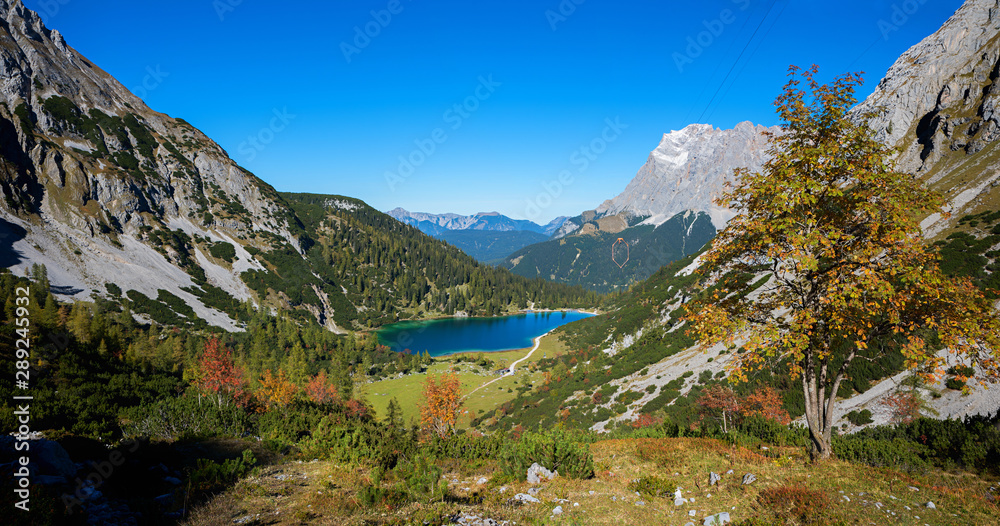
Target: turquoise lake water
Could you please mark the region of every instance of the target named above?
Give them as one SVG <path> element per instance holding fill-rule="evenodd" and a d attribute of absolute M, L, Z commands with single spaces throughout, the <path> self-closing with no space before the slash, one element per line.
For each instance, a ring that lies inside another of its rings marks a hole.
<path fill-rule="evenodd" d="M 459 352 L 491 352 L 532 347 L 534 338 L 567 323 L 592 316 L 578 311 L 556 311 L 552 312 L 533 312 L 501 317 L 483 318 L 453 318 L 424 321 L 406 321 L 385 326 L 377 331 L 380 343 L 398 351 L 408 350 L 423 353 L 426 349 L 432 357 Z"/>

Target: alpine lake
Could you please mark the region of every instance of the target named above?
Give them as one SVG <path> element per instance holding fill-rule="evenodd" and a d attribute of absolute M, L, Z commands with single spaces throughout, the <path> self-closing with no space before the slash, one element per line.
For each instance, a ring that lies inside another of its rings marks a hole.
<path fill-rule="evenodd" d="M 407 321 L 386 325 L 377 331 L 379 342 L 395 351 L 408 351 L 412 353 L 422 353 L 426 351 L 433 357 L 466 352 L 489 352 L 504 351 L 531 347 L 535 338 L 568 323 L 593 316 L 593 314 L 572 310 L 560 311 L 534 311 L 513 315 L 497 317 L 457 317 L 431 320 Z"/>

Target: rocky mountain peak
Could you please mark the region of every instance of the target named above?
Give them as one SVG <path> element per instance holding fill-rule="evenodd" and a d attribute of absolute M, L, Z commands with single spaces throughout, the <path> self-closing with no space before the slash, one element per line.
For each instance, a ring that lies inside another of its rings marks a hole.
<path fill-rule="evenodd" d="M 778 127 L 769 128 L 742 121 L 732 129 L 722 130 L 708 124 L 692 124 L 664 135 L 656 149 L 651 152 L 646 162 L 621 194 L 603 203 L 595 210 L 598 216 L 625 214 L 635 216 L 650 216 L 647 222 L 658 225 L 677 214 L 686 210 L 703 211 L 709 213 L 715 226 L 721 229 L 733 215 L 732 211 L 719 207 L 712 201 L 722 194 L 725 183 L 731 179 L 734 170 L 743 166 L 757 171 L 764 162 L 767 139 L 765 132 L 778 132 Z"/>

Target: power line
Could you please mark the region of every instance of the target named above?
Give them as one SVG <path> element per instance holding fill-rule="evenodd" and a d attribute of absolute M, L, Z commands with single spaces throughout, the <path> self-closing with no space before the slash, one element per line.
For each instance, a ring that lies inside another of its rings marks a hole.
<path fill-rule="evenodd" d="M 740 60 L 766 19 L 767 19 L 773 9 L 776 0 L 772 0 L 772 1 L 765 15 L 758 24 L 750 38 L 744 46 L 740 54 L 729 69 L 722 82 L 716 90 L 709 102 L 699 117 L 698 122 L 702 122 L 705 114 L 711 106 L 719 92 L 725 84 L 736 65 Z"/>
<path fill-rule="evenodd" d="M 782 8 L 767 29 L 764 34 L 745 61 L 729 86 L 725 91 L 722 98 L 725 99 L 735 83 L 737 79 L 741 76 L 743 71 L 750 62 L 767 38 L 771 31 L 780 19 L 788 5 L 788 3 L 784 3 Z M 709 116 L 710 118 L 714 113 L 715 109 L 713 109 Z"/>
<path fill-rule="evenodd" d="M 713 82 L 723 62 L 722 60 L 715 61 L 715 67 L 709 78 L 709 83 Z M 737 40 L 736 38 L 731 39 L 724 55 L 722 56 L 729 56 Z M 736 35 L 742 34 L 751 17 L 748 16 L 743 19 L 743 22 Z M 683 122 L 686 124 L 690 122 L 689 119 L 694 107 L 692 104 L 689 108 Z"/>

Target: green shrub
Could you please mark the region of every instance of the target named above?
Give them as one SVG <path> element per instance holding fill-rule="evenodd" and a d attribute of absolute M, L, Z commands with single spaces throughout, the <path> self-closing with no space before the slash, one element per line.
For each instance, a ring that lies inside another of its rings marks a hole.
<path fill-rule="evenodd" d="M 945 384 L 948 389 L 957 390 L 962 390 L 966 386 L 966 382 L 953 377 L 946 380 Z"/>
<path fill-rule="evenodd" d="M 969 366 L 960 364 L 950 367 L 947 371 L 947 373 L 953 375 L 959 375 L 967 377 L 972 377 L 975 373 L 975 369 Z"/>
<path fill-rule="evenodd" d="M 527 470 L 534 462 L 570 478 L 591 478 L 594 474 L 593 459 L 590 453 L 588 444 L 576 439 L 561 429 L 547 432 L 526 432 L 517 440 L 507 440 L 499 456 L 505 474 L 522 481 L 526 479 Z"/>
<path fill-rule="evenodd" d="M 218 242 L 209 246 L 209 251 L 212 256 L 230 263 L 234 262 L 236 258 L 236 252 L 235 248 L 231 243 L 225 242 Z"/>
<path fill-rule="evenodd" d="M 426 504 L 442 500 L 447 492 L 447 482 L 441 478 L 442 470 L 431 462 L 423 455 L 416 455 L 413 461 L 404 463 L 397 467 L 396 470 L 401 479 L 401 488 L 408 496 L 410 500 Z"/>
<path fill-rule="evenodd" d="M 253 426 L 252 422 L 245 410 L 234 404 L 225 404 L 220 407 L 213 398 L 199 397 L 195 394 L 191 393 L 180 397 L 165 397 L 151 404 L 124 410 L 122 429 L 125 436 L 142 436 L 171 441 L 183 438 L 192 438 L 214 436 L 242 437 L 248 435 Z"/>
<path fill-rule="evenodd" d="M 883 440 L 871 438 L 858 438 L 852 437 L 834 437 L 833 444 L 833 451 L 836 457 L 843 460 L 865 464 L 876 467 L 890 467 L 907 471 L 918 471 L 927 468 L 927 462 L 923 459 L 929 452 L 928 448 L 921 444 L 897 437 L 890 440 Z"/>
<path fill-rule="evenodd" d="M 192 490 L 199 493 L 211 493 L 219 491 L 236 482 L 250 472 L 257 462 L 251 450 L 247 449 L 242 452 L 242 457 L 237 459 L 228 459 L 222 462 L 214 462 L 203 458 L 197 460 L 197 466 L 191 473 L 189 478 Z"/>
<path fill-rule="evenodd" d="M 865 409 L 860 411 L 854 410 L 845 415 L 849 422 L 856 426 L 862 426 L 873 422 L 871 410 Z"/>

